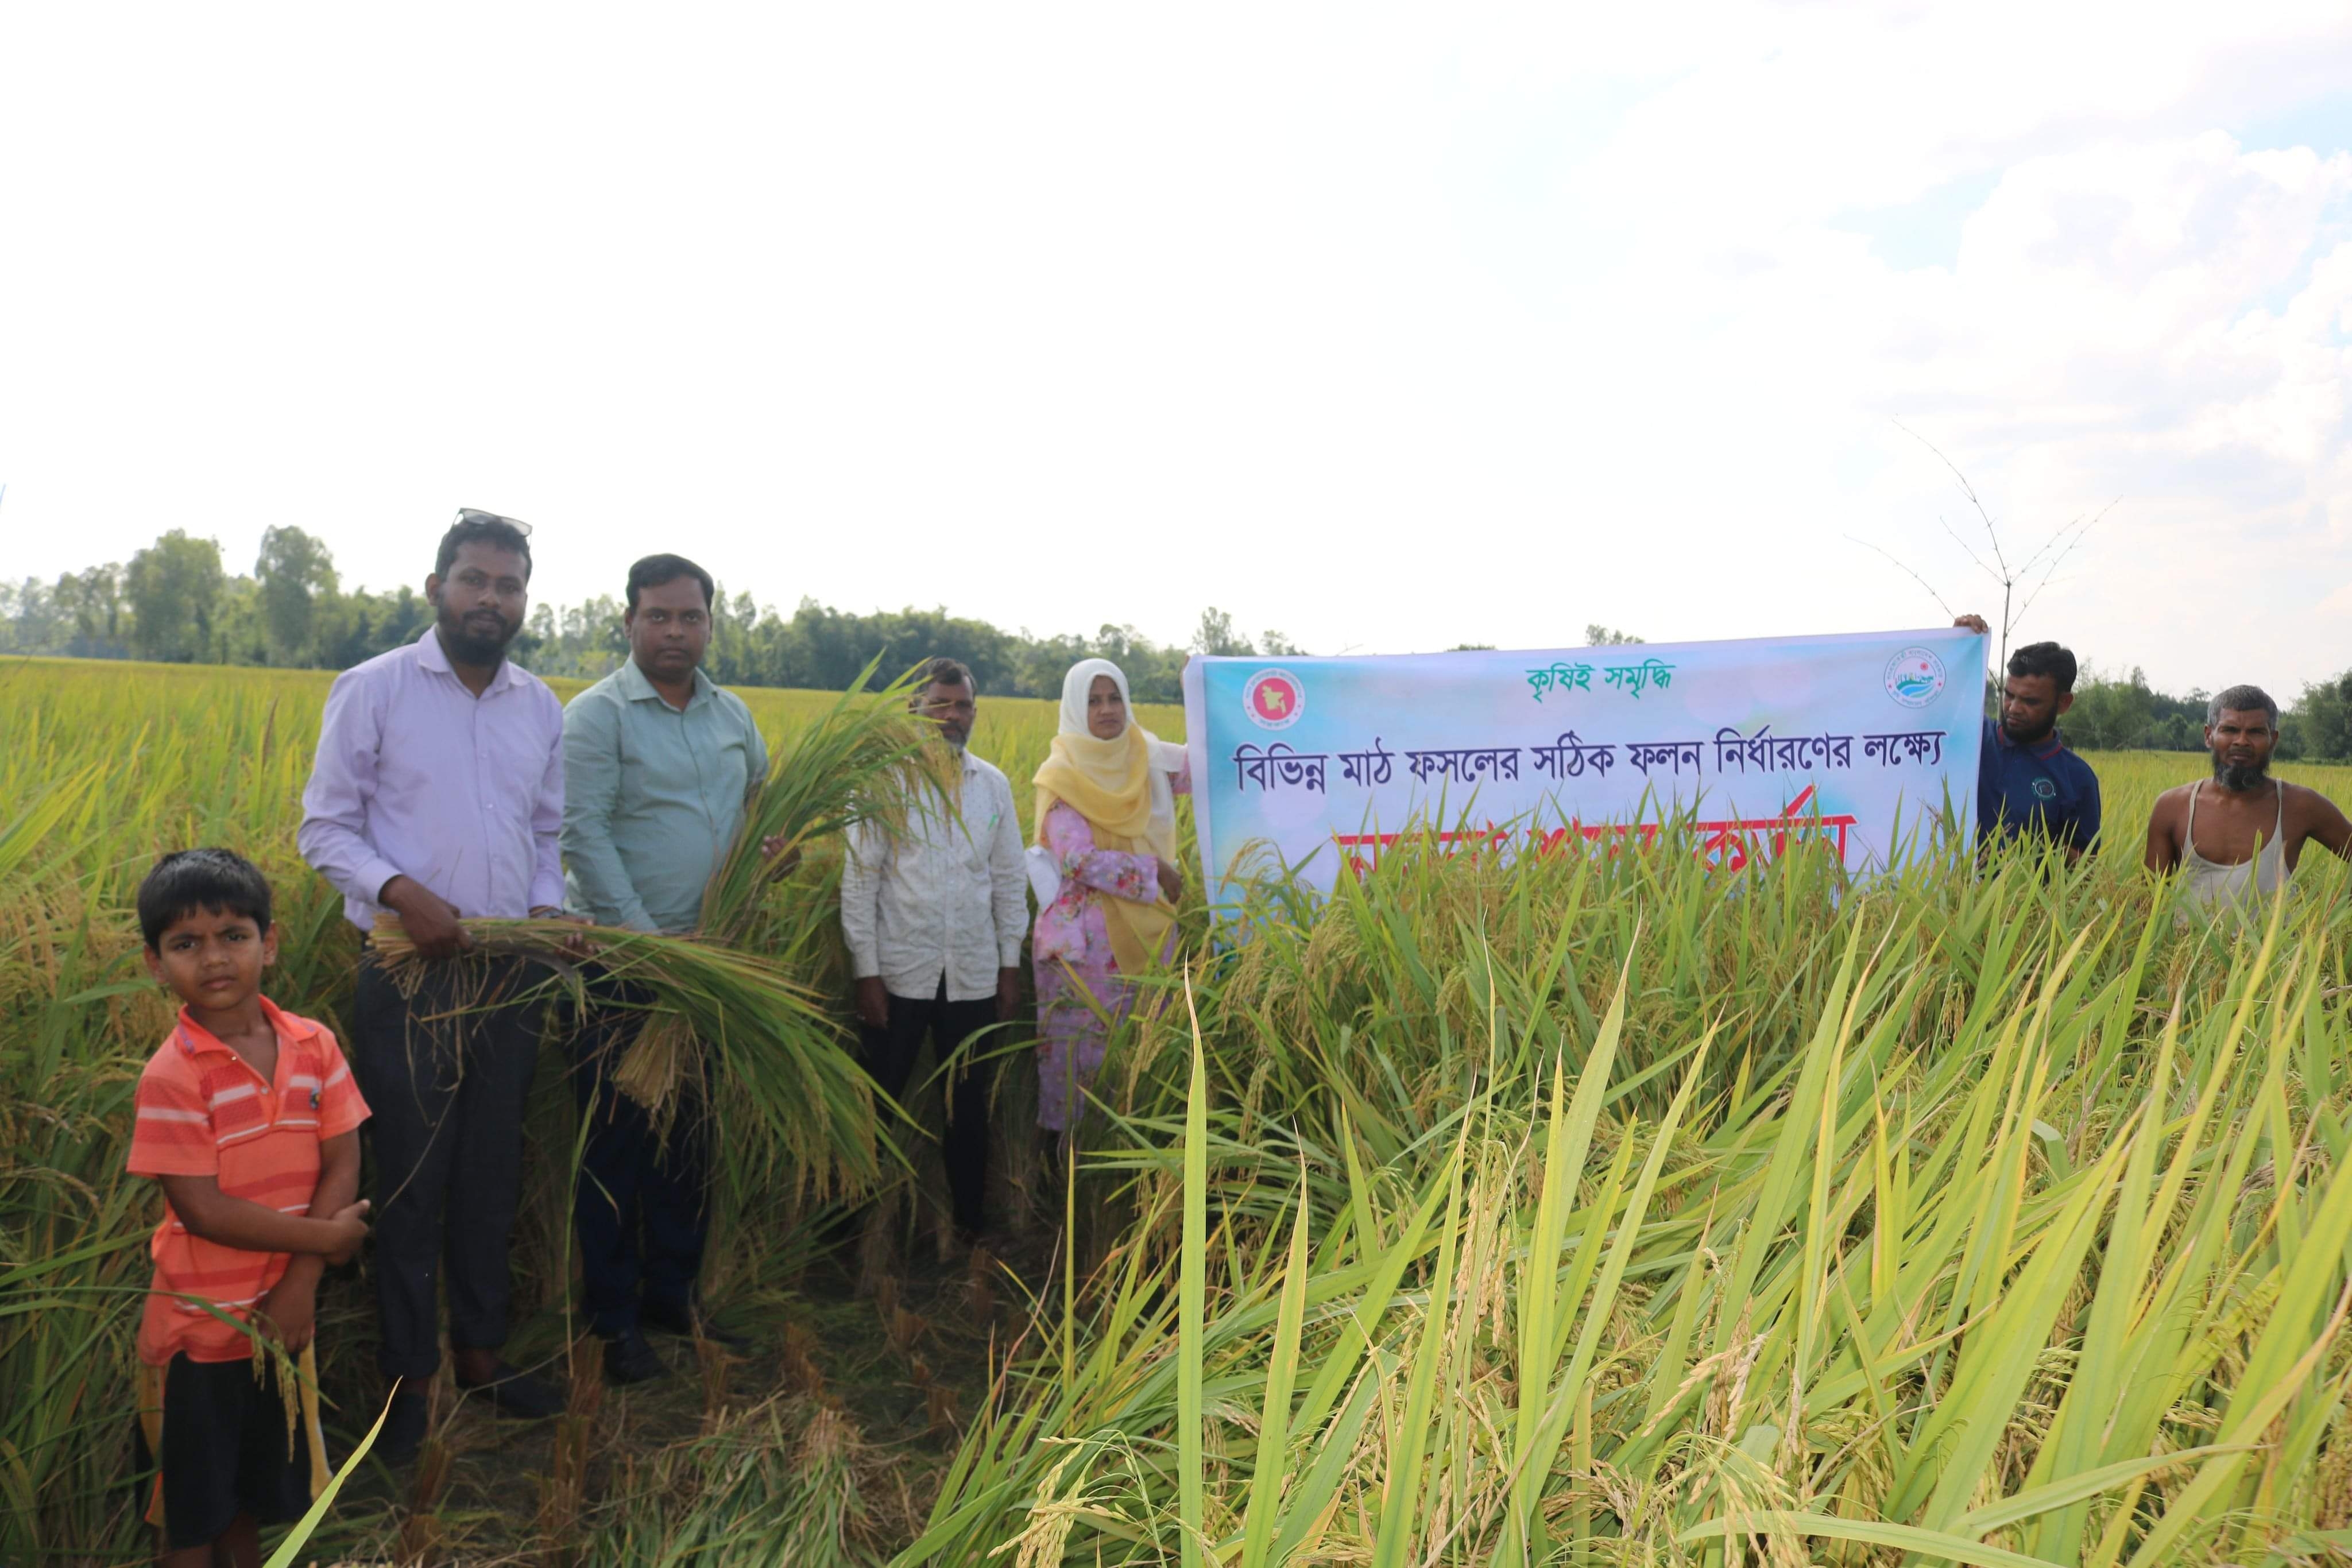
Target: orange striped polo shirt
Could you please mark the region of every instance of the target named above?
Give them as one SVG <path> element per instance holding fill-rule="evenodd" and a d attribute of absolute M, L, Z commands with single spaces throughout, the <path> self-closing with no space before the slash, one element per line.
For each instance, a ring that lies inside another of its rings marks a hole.
<path fill-rule="evenodd" d="M 331 1031 L 317 1022 L 281 1011 L 265 998 L 260 1004 L 279 1041 L 274 1082 L 266 1081 L 249 1063 L 182 1011 L 178 1024 L 140 1077 L 128 1170 L 138 1176 L 215 1176 L 223 1193 L 290 1213 L 307 1214 L 319 1182 L 321 1141 L 355 1129 L 370 1113 Z M 252 1346 L 244 1333 L 185 1298 L 201 1298 L 239 1320 L 285 1275 L 291 1255 L 242 1250 L 189 1234 L 167 1202 L 151 1247 L 156 1268 L 137 1340 L 141 1361 L 162 1367 L 181 1352 L 198 1363 L 247 1360 Z"/>

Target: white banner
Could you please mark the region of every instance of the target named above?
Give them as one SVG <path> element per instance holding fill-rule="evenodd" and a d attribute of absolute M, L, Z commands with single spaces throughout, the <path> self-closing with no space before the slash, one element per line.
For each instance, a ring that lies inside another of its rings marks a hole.
<path fill-rule="evenodd" d="M 1440 831 L 1445 842 L 1543 850 L 1654 841 L 1664 821 L 1686 821 L 1708 862 L 1732 869 L 1802 846 L 1822 848 L 1854 872 L 1884 867 L 1932 843 L 1931 826 L 1948 806 L 1964 833 L 1973 814 L 1983 722 L 1984 639 L 1970 632 L 1944 630 L 1559 650 L 1343 658 L 1195 658 L 1183 677 L 1197 829 L 1212 894 L 1245 854 L 1274 855 L 1326 891 L 1344 864 L 1364 870 L 1402 830 Z"/>

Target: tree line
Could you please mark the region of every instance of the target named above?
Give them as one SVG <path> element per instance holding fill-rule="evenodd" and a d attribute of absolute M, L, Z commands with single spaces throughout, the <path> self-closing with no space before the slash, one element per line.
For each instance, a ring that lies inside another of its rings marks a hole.
<path fill-rule="evenodd" d="M 268 529 L 250 571 L 231 573 L 216 541 L 173 528 L 125 562 L 0 585 L 0 654 L 70 656 L 342 670 L 417 637 L 434 615 L 417 587 L 378 591 L 342 584 L 327 545 L 296 526 Z M 720 585 L 706 669 L 716 681 L 733 685 L 843 690 L 878 655 L 889 675 L 928 654 L 950 653 L 972 668 L 984 693 L 1058 697 L 1065 671 L 1080 658 L 1101 656 L 1119 663 L 1139 702 L 1181 702 L 1179 677 L 1188 653 L 1295 656 L 1304 652 L 1277 631 L 1247 637 L 1223 610 L 1204 610 L 1189 644 L 1159 644 L 1130 625 L 1104 623 L 1091 634 L 1037 635 L 932 609 L 851 613 L 805 599 L 788 612 Z M 603 594 L 580 604 L 537 603 L 509 653 L 522 666 L 542 675 L 598 678 L 616 668 L 625 653 L 621 597 Z"/>
<path fill-rule="evenodd" d="M 250 571 L 231 574 L 216 541 L 173 528 L 125 562 L 0 585 L 0 653 L 342 670 L 418 636 L 433 613 L 415 586 L 382 591 L 342 585 L 327 545 L 296 526 L 268 529 Z M 723 685 L 841 690 L 877 654 L 890 672 L 929 654 L 948 653 L 972 667 L 984 693 L 1042 697 L 1058 696 L 1064 672 L 1079 658 L 1101 656 L 1120 664 L 1139 701 L 1175 703 L 1187 654 L 1302 656 L 1307 653 L 1277 631 L 1247 637 L 1223 610 L 1204 609 L 1189 643 L 1157 643 L 1129 625 L 1105 623 L 1090 634 L 1038 635 L 931 608 L 852 613 L 803 598 L 790 612 L 720 587 L 707 671 Z M 2099 675 L 2086 664 L 2064 727 L 2069 742 L 2082 749 L 2201 750 L 2207 692 L 2157 692 L 2137 666 L 2121 675 Z M 572 606 L 539 602 L 509 652 L 523 666 L 543 675 L 596 678 L 616 667 L 625 653 L 620 598 L 604 594 Z M 2280 753 L 2286 758 L 2352 759 L 2352 670 L 2304 688 L 2283 718 Z M 1590 646 L 1639 643 L 1633 634 L 1597 625 L 1586 628 Z"/>

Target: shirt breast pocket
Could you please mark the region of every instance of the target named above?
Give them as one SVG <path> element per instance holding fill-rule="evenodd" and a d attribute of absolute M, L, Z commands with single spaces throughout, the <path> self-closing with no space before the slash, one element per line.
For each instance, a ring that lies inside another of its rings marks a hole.
<path fill-rule="evenodd" d="M 550 762 L 551 738 L 547 729 L 527 712 L 511 709 L 496 715 L 497 723 L 484 723 L 479 728 L 486 737 L 485 756 L 490 769 L 482 780 L 484 796 L 499 800 L 507 814 L 527 823 L 530 821 Z"/>
<path fill-rule="evenodd" d="M 748 746 L 740 735 L 730 735 L 719 744 L 716 761 L 715 784 L 722 801 L 741 801 L 748 794 L 750 779 L 750 760 Z"/>
<path fill-rule="evenodd" d="M 984 817 L 977 812 L 964 817 L 957 829 L 954 862 L 967 874 L 984 873 L 988 859 L 988 846 L 992 841 L 997 816 L 992 810 Z"/>

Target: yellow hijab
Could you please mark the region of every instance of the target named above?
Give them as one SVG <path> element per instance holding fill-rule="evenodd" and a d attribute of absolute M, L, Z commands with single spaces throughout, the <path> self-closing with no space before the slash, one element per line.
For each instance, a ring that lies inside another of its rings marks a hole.
<path fill-rule="evenodd" d="M 1155 765 L 1154 749 L 1164 745 L 1135 721 L 1129 704 L 1128 726 L 1119 737 L 1107 741 L 1093 735 L 1087 725 L 1087 700 L 1096 676 L 1111 677 L 1127 705 L 1129 685 L 1122 671 L 1108 660 L 1089 659 L 1074 665 L 1066 676 L 1058 729 L 1048 757 L 1034 775 L 1036 841 L 1042 844 L 1047 813 L 1056 802 L 1068 805 L 1088 821 L 1097 848 L 1175 860 L 1173 801 L 1166 773 Z M 1122 974 L 1136 974 L 1160 956 L 1177 912 L 1166 896 L 1150 904 L 1095 892 L 1090 894 L 1101 904 L 1116 964 Z"/>

